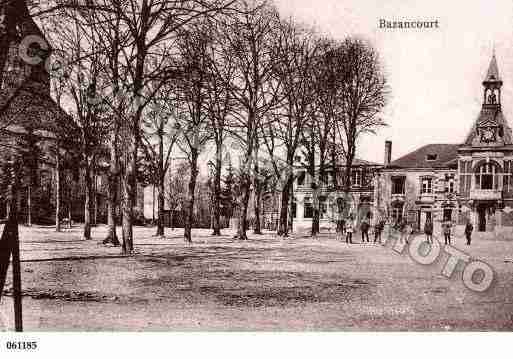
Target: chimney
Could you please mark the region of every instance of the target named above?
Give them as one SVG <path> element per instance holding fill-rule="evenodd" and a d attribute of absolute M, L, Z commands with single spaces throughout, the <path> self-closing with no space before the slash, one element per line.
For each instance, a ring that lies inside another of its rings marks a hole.
<path fill-rule="evenodd" d="M 391 160 L 392 145 L 392 141 L 387 140 L 386 142 L 385 140 L 385 146 L 384 161 L 384 165 L 387 166 L 390 164 Z"/>

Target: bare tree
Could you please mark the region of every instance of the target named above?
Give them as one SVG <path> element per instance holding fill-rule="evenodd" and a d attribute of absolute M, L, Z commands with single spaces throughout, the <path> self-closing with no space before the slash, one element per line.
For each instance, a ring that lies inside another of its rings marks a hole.
<path fill-rule="evenodd" d="M 157 217 L 157 229 L 156 236 L 164 236 L 164 226 L 165 176 L 171 163 L 171 154 L 178 137 L 178 131 L 174 128 L 170 128 L 171 125 L 177 125 L 176 118 L 176 109 L 172 103 L 177 99 L 173 98 L 172 91 L 167 85 L 158 92 L 158 97 L 155 98 L 144 122 L 143 147 L 148 153 L 153 162 L 153 166 L 156 170 L 155 177 L 155 182 L 152 184 L 157 187 L 157 200 L 158 204 Z M 152 141 L 156 137 L 157 143 Z"/>
<path fill-rule="evenodd" d="M 336 92 L 336 115 L 333 129 L 336 134 L 334 146 L 335 144 L 345 160 L 344 189 L 345 194 L 349 193 L 351 182 L 351 169 L 356 153 L 358 140 L 365 134 L 372 133 L 386 124 L 379 115 L 386 103 L 388 91 L 387 82 L 382 70 L 377 52 L 368 42 L 355 38 L 347 38 L 333 50 L 325 54 L 330 70 L 338 73 L 331 76 L 338 76 Z"/>
<path fill-rule="evenodd" d="M 274 8 L 266 4 L 258 5 L 252 2 L 243 1 L 241 5 L 243 12 L 228 22 L 223 32 L 223 42 L 227 56 L 232 56 L 234 67 L 233 79 L 227 80 L 231 92 L 240 109 L 237 113 L 232 116 L 230 126 L 232 135 L 242 151 L 240 159 L 240 188 L 238 200 L 239 220 L 236 238 L 246 240 L 248 206 L 251 192 L 251 174 L 255 152 L 255 145 L 262 119 L 276 104 L 278 96 L 278 85 L 272 71 L 275 57 L 275 29 L 278 19 L 278 13 Z"/>
<path fill-rule="evenodd" d="M 70 60 L 64 85 L 67 90 L 67 94 L 73 106 L 75 124 L 79 130 L 79 137 L 77 142 L 81 148 L 77 149 L 81 156 L 85 188 L 84 217 L 84 239 L 91 239 L 91 230 L 93 205 L 95 169 L 97 160 L 102 150 L 101 144 L 106 133 L 106 121 L 102 107 L 95 105 L 88 100 L 96 91 L 97 86 L 100 81 L 100 66 L 101 58 L 98 50 L 99 42 L 91 28 L 83 26 L 80 17 L 76 16 L 70 19 L 70 31 L 59 35 L 55 40 L 68 55 Z M 53 20 L 63 21 L 61 17 Z"/>
<path fill-rule="evenodd" d="M 129 30 L 130 36 L 130 45 L 123 51 L 124 57 L 123 62 L 126 67 L 124 73 L 127 74 L 126 84 L 131 96 L 131 106 L 128 120 L 122 122 L 121 131 L 123 139 L 123 157 L 121 169 L 121 174 L 123 194 L 122 209 L 123 228 L 123 249 L 125 253 L 131 253 L 133 249 L 132 212 L 135 203 L 137 155 L 141 140 L 140 136 L 141 121 L 145 108 L 160 87 L 177 76 L 177 70 L 173 61 L 165 61 L 174 57 L 174 41 L 177 37 L 178 33 L 190 23 L 200 18 L 209 17 L 229 8 L 233 1 L 218 0 L 214 1 L 196 0 L 191 1 L 187 0 L 154 2 L 147 0 L 106 0 L 120 16 L 121 20 L 120 26 Z"/>
<path fill-rule="evenodd" d="M 229 87 L 233 80 L 234 70 L 233 58 L 223 51 L 222 40 L 222 35 L 216 27 L 214 33 L 214 26 L 212 29 L 214 37 L 208 44 L 209 66 L 210 74 L 207 80 L 206 105 L 212 133 L 211 136 L 214 142 L 215 150 L 214 175 L 212 187 L 213 187 L 213 235 L 217 236 L 221 235 L 221 225 L 220 221 L 221 213 L 221 180 L 223 165 L 223 156 L 228 155 L 224 150 L 225 146 L 225 141 L 229 134 L 229 119 L 237 109 L 237 104 Z"/>
<path fill-rule="evenodd" d="M 179 116 L 180 120 L 180 140 L 177 145 L 187 156 L 190 166 L 190 175 L 188 189 L 187 211 L 184 232 L 184 239 L 188 242 L 192 242 L 191 230 L 194 223 L 194 209 L 197 177 L 199 172 L 198 163 L 199 156 L 204 149 L 210 138 L 209 126 L 206 107 L 208 80 L 211 74 L 209 70 L 209 58 L 207 54 L 210 38 L 208 34 L 208 23 L 200 23 L 184 32 L 179 43 L 180 55 L 187 73 L 180 81 L 179 90 L 178 89 L 180 101 L 183 106 L 183 110 Z"/>
<path fill-rule="evenodd" d="M 280 217 L 278 235 L 287 236 L 289 228 L 288 224 L 290 195 L 294 178 L 293 166 L 295 158 L 302 141 L 313 105 L 314 93 L 314 88 L 312 80 L 313 70 L 317 53 L 318 42 L 313 32 L 291 21 L 281 20 L 278 37 L 278 60 L 274 68 L 275 73 L 280 79 L 282 86 L 283 100 L 281 105 L 274 111 L 274 115 L 267 117 L 262 126 L 264 133 L 263 138 L 269 152 L 275 175 L 281 179 Z"/>
<path fill-rule="evenodd" d="M 174 49 L 174 42 L 179 31 L 191 22 L 201 18 L 213 16 L 222 11 L 229 10 L 233 1 L 227 0 L 208 1 L 204 0 L 153 1 L 145 0 L 100 0 L 98 1 L 87 1 L 83 4 L 66 4 L 41 11 L 48 12 L 58 9 L 69 9 L 79 13 L 87 13 L 92 22 L 85 22 L 86 26 L 95 28 L 97 36 L 102 35 L 103 42 L 99 42 L 98 46 L 105 44 L 103 52 L 108 54 L 114 61 L 109 58 L 104 62 L 109 65 L 102 68 L 106 78 L 111 78 L 113 85 L 108 95 L 102 92 L 101 98 L 110 98 L 108 102 L 116 110 L 115 117 L 119 126 L 112 134 L 111 143 L 116 143 L 117 149 L 110 151 L 116 163 L 111 162 L 111 173 L 119 172 L 122 192 L 122 217 L 123 253 L 132 254 L 133 244 L 132 219 L 137 189 L 136 184 L 137 157 L 142 140 L 141 135 L 142 120 L 147 106 L 155 96 L 160 87 L 176 77 L 177 73 Z M 102 32 L 98 29 L 109 29 Z M 119 154 L 120 161 L 116 162 Z"/>

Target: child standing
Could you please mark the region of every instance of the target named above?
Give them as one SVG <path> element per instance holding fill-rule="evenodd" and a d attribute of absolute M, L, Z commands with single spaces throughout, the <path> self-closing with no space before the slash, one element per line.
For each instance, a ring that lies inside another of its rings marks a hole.
<path fill-rule="evenodd" d="M 352 244 L 352 236 L 354 227 L 353 226 L 353 221 L 351 215 L 346 222 L 346 228 L 345 226 L 346 234 L 346 243 L 348 243 Z"/>

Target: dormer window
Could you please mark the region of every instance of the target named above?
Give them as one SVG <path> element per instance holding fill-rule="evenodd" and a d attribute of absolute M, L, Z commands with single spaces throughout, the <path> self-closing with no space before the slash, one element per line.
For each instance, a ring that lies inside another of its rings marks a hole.
<path fill-rule="evenodd" d="M 426 159 L 428 161 L 436 161 L 438 156 L 436 155 L 438 154 L 427 154 Z"/>

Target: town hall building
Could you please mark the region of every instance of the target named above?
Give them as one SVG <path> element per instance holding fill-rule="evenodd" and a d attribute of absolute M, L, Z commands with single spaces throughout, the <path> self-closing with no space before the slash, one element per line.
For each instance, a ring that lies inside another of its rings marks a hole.
<path fill-rule="evenodd" d="M 512 132 L 502 111 L 501 92 L 503 82 L 500 76 L 496 58 L 494 53 L 483 82 L 483 92 L 482 107 L 471 129 L 461 144 L 429 144 L 391 162 L 392 143 L 387 141 L 385 145 L 385 162 L 383 168 L 374 177 L 374 214 L 388 217 L 393 222 L 405 220 L 421 231 L 426 219 L 432 219 L 436 229 L 443 220 L 451 220 L 458 225 L 464 225 L 469 219 L 473 223 L 475 230 L 481 232 L 492 232 L 496 234 L 513 234 L 513 147 Z"/>

